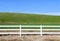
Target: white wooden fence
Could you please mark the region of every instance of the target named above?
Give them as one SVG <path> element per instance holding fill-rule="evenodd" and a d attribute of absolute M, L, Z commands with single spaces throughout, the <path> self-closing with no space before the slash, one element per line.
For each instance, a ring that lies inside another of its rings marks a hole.
<path fill-rule="evenodd" d="M 23 27 L 40 27 L 40 33 L 41 37 L 43 32 L 41 31 L 43 30 L 42 27 L 60 27 L 60 26 L 56 25 L 58 26 L 54 25 L 0 25 L 0 27 L 20 27 L 20 29 L 12 29 L 13 30 L 20 30 L 19 34 L 21 38 L 22 33 L 22 26 Z M 0 29 L 1 30 L 8 30 L 6 29 Z M 27 30 L 28 30 L 32 30 L 31 29 L 27 29 Z M 11 30 L 11 29 L 7 29 L 10 30 Z M 24 29 L 23 30 L 26 30 L 26 29 Z M 34 30 L 36 29 L 32 29 L 33 30 Z M 46 28 L 46 30 L 47 30 L 47 29 Z M 55 28 L 55 30 L 56 30 L 56 29 Z M 59 28 L 59 30 L 60 30 L 60 29 Z"/>

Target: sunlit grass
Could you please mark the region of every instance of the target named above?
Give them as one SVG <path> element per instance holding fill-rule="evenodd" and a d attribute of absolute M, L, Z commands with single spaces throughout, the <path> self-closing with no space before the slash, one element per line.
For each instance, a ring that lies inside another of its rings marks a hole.
<path fill-rule="evenodd" d="M 33 14 L 21 13 L 0 13 L 0 24 L 60 24 L 60 16 L 56 16 L 46 15 L 37 14 Z"/>

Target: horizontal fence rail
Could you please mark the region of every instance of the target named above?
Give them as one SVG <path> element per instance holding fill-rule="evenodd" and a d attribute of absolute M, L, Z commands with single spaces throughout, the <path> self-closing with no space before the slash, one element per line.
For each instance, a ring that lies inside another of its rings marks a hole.
<path fill-rule="evenodd" d="M 59 25 L 0 25 L 0 30 L 19 30 L 19 33 L 18 33 L 20 36 L 21 37 L 22 34 L 22 30 L 39 30 L 40 31 L 39 33 L 40 33 L 40 35 L 42 36 L 43 33 L 43 30 L 60 30 L 60 26 Z M 31 34 L 34 34 L 31 32 Z M 30 33 L 27 33 L 27 34 L 30 34 Z M 10 32 L 10 34 L 12 33 Z M 36 34 L 36 33 L 34 32 Z M 2 32 L 1 32 L 2 33 Z M 8 32 L 7 32 L 8 33 Z M 14 32 L 15 33 L 15 32 Z M 38 32 L 37 32 L 38 33 Z M 54 32 L 55 33 L 55 32 Z M 26 33 L 25 33 L 26 34 Z"/>

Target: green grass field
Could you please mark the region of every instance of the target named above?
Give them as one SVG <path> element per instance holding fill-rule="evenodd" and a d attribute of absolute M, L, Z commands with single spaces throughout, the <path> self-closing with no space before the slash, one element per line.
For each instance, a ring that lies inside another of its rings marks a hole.
<path fill-rule="evenodd" d="M 38 14 L 34 14 L 22 13 L 12 13 L 4 12 L 0 12 L 0 24 L 60 24 L 60 16 L 47 15 Z"/>

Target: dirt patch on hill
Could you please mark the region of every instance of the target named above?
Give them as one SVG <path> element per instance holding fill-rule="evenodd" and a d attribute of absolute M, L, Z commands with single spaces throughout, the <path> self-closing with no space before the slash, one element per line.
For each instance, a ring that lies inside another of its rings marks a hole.
<path fill-rule="evenodd" d="M 4 36 L 0 36 L 0 41 L 60 41 L 60 35 L 43 35 L 42 37 L 39 35 L 22 35 L 22 37 L 21 37 L 18 35 L 8 35 Z"/>

